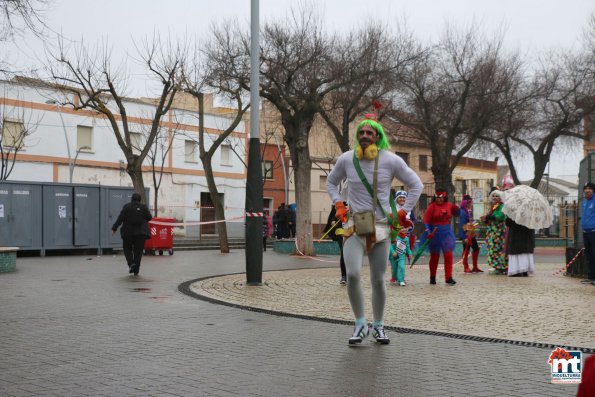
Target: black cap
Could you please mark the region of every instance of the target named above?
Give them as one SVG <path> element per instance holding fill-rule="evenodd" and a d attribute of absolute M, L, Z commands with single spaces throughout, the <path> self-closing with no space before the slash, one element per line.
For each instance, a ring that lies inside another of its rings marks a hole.
<path fill-rule="evenodd" d="M 583 188 L 584 191 L 587 188 L 589 188 L 594 191 L 595 191 L 595 183 L 591 182 L 586 182 Z"/>
<path fill-rule="evenodd" d="M 136 192 L 132 194 L 131 198 L 131 202 L 140 202 L 141 200 L 141 195 L 138 193 Z"/>

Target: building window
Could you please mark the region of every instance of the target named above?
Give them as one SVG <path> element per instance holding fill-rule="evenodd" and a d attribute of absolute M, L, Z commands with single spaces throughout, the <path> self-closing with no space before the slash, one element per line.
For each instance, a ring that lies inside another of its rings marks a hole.
<path fill-rule="evenodd" d="M 24 145 L 25 131 L 24 124 L 21 122 L 5 120 L 4 119 L 2 127 L 2 143 L 1 141 L 3 147 L 9 147 L 19 149 Z"/>
<path fill-rule="evenodd" d="M 143 148 L 142 141 L 142 135 L 141 133 L 131 132 L 130 135 L 130 139 L 133 153 L 137 155 L 141 154 L 141 149 Z"/>
<path fill-rule="evenodd" d="M 77 138 L 76 147 L 77 151 L 91 151 L 93 147 L 92 145 L 93 139 L 93 128 L 86 126 L 80 126 L 80 124 L 77 128 Z"/>
<path fill-rule="evenodd" d="M 185 140 L 185 150 L 184 154 L 185 158 L 185 162 L 194 163 L 198 162 L 197 161 L 197 145 L 195 141 L 191 140 Z"/>
<path fill-rule="evenodd" d="M 272 180 L 273 178 L 273 162 L 271 161 L 263 161 L 262 164 L 262 171 L 263 179 L 267 179 Z"/>
<path fill-rule="evenodd" d="M 466 190 L 467 185 L 465 180 L 455 180 L 454 183 L 455 189 L 455 193 L 461 195 L 465 193 L 467 189 Z"/>
<path fill-rule="evenodd" d="M 399 152 L 395 152 L 396 154 L 404 160 L 407 165 L 409 165 L 409 153 Z"/>
<path fill-rule="evenodd" d="M 325 175 L 321 175 L 319 178 L 319 187 L 321 190 L 325 190 L 328 188 L 326 187 L 327 181 L 327 176 Z"/>
<path fill-rule="evenodd" d="M 422 171 L 428 171 L 428 156 L 426 155 L 419 155 L 419 170 Z"/>
<path fill-rule="evenodd" d="M 227 145 L 223 144 L 222 146 L 221 144 L 221 165 L 231 165 L 231 149 L 230 145 Z"/>

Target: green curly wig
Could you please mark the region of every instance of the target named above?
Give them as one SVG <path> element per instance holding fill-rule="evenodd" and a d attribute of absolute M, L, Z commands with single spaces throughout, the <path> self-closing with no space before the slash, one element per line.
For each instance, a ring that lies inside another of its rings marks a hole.
<path fill-rule="evenodd" d="M 369 119 L 363 119 L 357 126 L 356 133 L 359 138 L 359 133 L 362 127 L 366 126 L 366 125 L 370 126 L 376 130 L 377 134 L 379 134 L 379 138 L 376 144 L 379 150 L 388 150 L 390 147 L 383 128 L 381 124 L 375 120 Z"/>

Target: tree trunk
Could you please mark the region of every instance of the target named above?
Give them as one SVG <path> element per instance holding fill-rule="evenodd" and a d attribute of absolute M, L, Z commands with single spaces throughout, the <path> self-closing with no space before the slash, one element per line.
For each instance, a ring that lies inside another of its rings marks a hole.
<path fill-rule="evenodd" d="M 158 193 L 159 189 L 156 184 L 154 187 L 154 207 L 153 216 L 156 217 L 158 216 Z"/>
<path fill-rule="evenodd" d="M 159 183 L 156 176 L 155 165 L 155 157 L 153 157 L 152 159 L 151 157 L 152 165 L 152 176 L 154 189 L 153 196 L 153 203 L 154 207 L 153 214 L 154 217 L 157 217 L 158 213 L 158 195 L 160 183 L 160 180 Z M 163 171 L 163 167 L 161 167 L 161 174 Z"/>
<path fill-rule="evenodd" d="M 203 158 L 201 158 L 209 191 L 215 210 L 215 220 L 224 222 L 218 222 L 216 226 L 218 235 L 221 253 L 230 253 L 229 247 L 228 238 L 223 205 L 221 200 L 213 174 L 211 159 L 208 155 Z"/>
<path fill-rule="evenodd" d="M 145 197 L 145 189 L 142 170 L 141 165 L 138 161 L 133 159 L 134 160 L 128 160 L 127 171 L 132 181 L 133 185 L 135 191 L 141 195 L 141 202 L 147 205 L 147 197 Z"/>
<path fill-rule="evenodd" d="M 545 170 L 549 160 L 549 153 L 547 156 L 540 153 L 534 153 L 534 177 L 530 185 L 533 189 L 538 189 L 540 183 L 545 173 Z"/>
<path fill-rule="evenodd" d="M 446 190 L 450 200 L 454 200 L 454 187 L 452 183 L 452 173 L 450 165 L 450 156 L 443 156 L 437 153 L 433 149 L 432 154 L 432 165 L 431 170 L 434 177 L 435 184 L 435 188 L 438 189 Z"/>
<path fill-rule="evenodd" d="M 308 138 L 308 127 L 305 125 L 300 125 L 294 136 L 298 136 L 292 149 L 290 146 L 295 178 L 296 208 L 296 246 L 301 254 L 310 256 L 314 255 L 312 231 L 311 210 L 311 172 L 312 164 L 309 153 Z"/>
<path fill-rule="evenodd" d="M 221 253 L 229 253 L 229 247 L 224 210 L 215 181 L 212 168 L 211 155 L 205 150 L 204 141 L 204 93 L 197 92 L 195 96 L 198 102 L 199 124 L 199 154 L 207 182 L 208 187 L 211 200 L 215 208 L 215 221 L 222 221 L 216 224 Z"/>
<path fill-rule="evenodd" d="M 513 179 L 513 181 L 516 185 L 520 184 L 520 181 L 510 149 L 509 150 L 510 145 L 506 144 L 507 145 L 496 143 L 496 145 L 500 150 L 500 151 L 504 156 L 508 165 L 510 174 Z M 499 181 L 496 181 L 495 185 L 499 187 Z"/>

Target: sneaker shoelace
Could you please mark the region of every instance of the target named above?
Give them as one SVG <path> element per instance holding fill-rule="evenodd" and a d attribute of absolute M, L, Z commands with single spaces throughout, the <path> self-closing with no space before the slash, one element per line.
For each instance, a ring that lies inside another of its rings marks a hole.
<path fill-rule="evenodd" d="M 377 326 L 379 327 L 374 327 L 375 333 L 375 337 L 378 339 L 386 339 L 386 336 L 385 331 L 383 326 Z"/>

